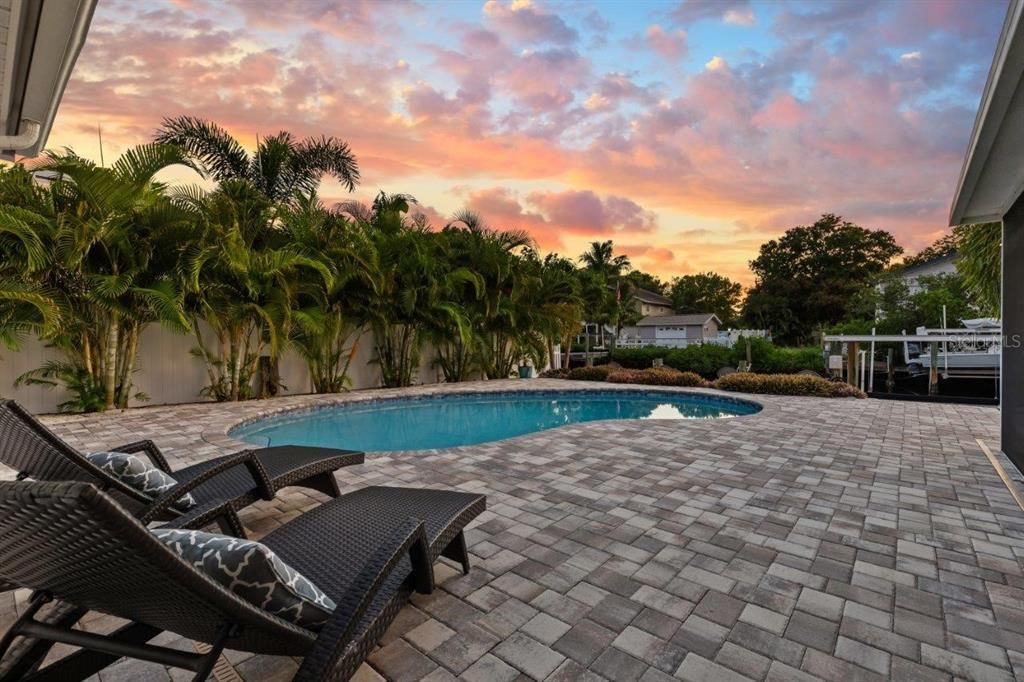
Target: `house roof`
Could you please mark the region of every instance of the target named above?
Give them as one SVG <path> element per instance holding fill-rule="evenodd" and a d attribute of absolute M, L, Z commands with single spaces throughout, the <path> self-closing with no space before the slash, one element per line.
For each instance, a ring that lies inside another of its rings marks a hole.
<path fill-rule="evenodd" d="M 636 287 L 631 295 L 642 302 L 658 305 L 668 306 L 672 306 L 672 300 L 655 292 L 650 291 L 642 288 Z"/>
<path fill-rule="evenodd" d="M 955 263 L 958 254 L 955 250 L 947 254 L 919 263 L 902 267 L 899 271 L 900 277 L 905 277 L 913 275 L 919 271 L 932 269 L 936 266 L 942 265 L 948 263 Z"/>
<path fill-rule="evenodd" d="M 720 325 L 721 322 L 714 313 L 700 313 L 698 314 L 668 315 L 658 316 L 649 316 L 644 318 L 637 322 L 637 326 L 702 326 L 712 319 L 716 320 Z"/>
<path fill-rule="evenodd" d="M 85 39 L 97 0 L 0 0 L 0 158 L 12 160 L 15 152 L 24 156 L 37 156 L 45 145 L 63 93 Z"/>
<path fill-rule="evenodd" d="M 957 225 L 1001 220 L 1024 190 L 1024 164 L 1019 163 L 1024 147 L 1024 69 L 1024 0 L 1010 0 L 1007 13 L 978 110 L 950 214 L 950 225 Z"/>

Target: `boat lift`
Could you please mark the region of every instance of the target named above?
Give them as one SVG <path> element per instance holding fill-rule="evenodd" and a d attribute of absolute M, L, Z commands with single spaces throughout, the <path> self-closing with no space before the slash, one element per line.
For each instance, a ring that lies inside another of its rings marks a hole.
<path fill-rule="evenodd" d="M 928 395 L 937 395 L 940 372 L 944 377 L 991 378 L 998 375 L 1001 363 L 998 353 L 972 353 L 968 355 L 988 355 L 993 366 L 988 372 L 949 365 L 950 345 L 957 347 L 965 344 L 986 345 L 990 348 L 1001 341 L 1001 330 L 961 329 L 920 329 L 914 334 L 856 334 L 825 335 L 823 339 L 825 343 L 843 343 L 847 345 L 846 360 L 846 380 L 850 384 L 865 390 L 865 373 L 869 374 L 867 392 L 872 392 L 874 371 L 865 372 L 865 355 L 871 358 L 872 371 L 874 367 L 874 357 L 875 343 L 894 343 L 903 344 L 905 354 L 908 354 L 908 344 L 915 343 L 928 348 L 928 356 L 921 355 L 921 367 L 927 366 L 929 376 Z M 870 344 L 870 353 L 861 350 L 861 344 Z"/>

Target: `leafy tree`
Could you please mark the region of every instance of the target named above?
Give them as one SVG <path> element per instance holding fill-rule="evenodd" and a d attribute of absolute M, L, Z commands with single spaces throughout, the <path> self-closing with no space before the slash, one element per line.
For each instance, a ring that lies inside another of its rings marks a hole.
<path fill-rule="evenodd" d="M 876 279 L 902 250 L 890 233 L 883 230 L 868 230 L 832 214 L 825 214 L 812 225 L 791 228 L 781 238 L 762 244 L 758 257 L 749 264 L 757 279 L 744 304 L 744 316 L 750 324 L 770 329 L 776 339 L 789 343 L 808 342 L 813 331 L 839 322 L 847 317 L 850 303 L 859 290 L 873 285 Z"/>
<path fill-rule="evenodd" d="M 715 313 L 726 327 L 734 322 L 742 291 L 740 284 L 713 272 L 677 277 L 672 281 L 670 293 L 674 308 L 680 313 Z"/>
<path fill-rule="evenodd" d="M 961 237 L 956 228 L 955 230 L 940 237 L 928 247 L 913 255 L 904 259 L 903 266 L 909 266 L 921 264 L 956 253 L 960 245 Z"/>
<path fill-rule="evenodd" d="M 634 287 L 644 289 L 662 295 L 666 295 L 668 290 L 668 285 L 658 277 L 652 274 L 637 270 L 632 270 L 625 275 L 625 279 Z"/>

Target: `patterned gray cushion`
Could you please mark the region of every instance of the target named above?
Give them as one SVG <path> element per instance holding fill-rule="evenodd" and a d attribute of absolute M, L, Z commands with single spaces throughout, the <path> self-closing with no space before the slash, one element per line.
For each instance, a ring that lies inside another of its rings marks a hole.
<path fill-rule="evenodd" d="M 243 599 L 297 625 L 312 629 L 323 626 L 337 605 L 315 585 L 283 561 L 264 545 L 254 541 L 200 531 L 171 529 L 151 529 L 154 535 L 192 565 Z"/>
<path fill-rule="evenodd" d="M 154 498 L 158 497 L 178 484 L 174 478 L 132 454 L 116 452 L 95 452 L 85 456 L 96 466 L 120 480 L 127 485 Z M 187 494 L 172 505 L 180 511 L 186 511 L 198 504 L 192 494 Z"/>

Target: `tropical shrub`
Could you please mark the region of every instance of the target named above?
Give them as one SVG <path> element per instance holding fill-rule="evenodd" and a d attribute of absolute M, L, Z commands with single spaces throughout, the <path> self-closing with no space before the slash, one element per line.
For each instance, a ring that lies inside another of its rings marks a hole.
<path fill-rule="evenodd" d="M 664 359 L 671 349 L 662 347 L 650 346 L 638 348 L 616 348 L 611 353 L 611 359 L 624 368 L 641 369 L 652 367 L 654 359 Z"/>
<path fill-rule="evenodd" d="M 866 398 L 866 394 L 854 387 L 840 382 L 832 382 L 820 377 L 807 375 L 779 374 L 736 373 L 719 378 L 713 385 L 722 390 L 752 393 L 800 396 L 835 397 L 847 397 Z"/>
<path fill-rule="evenodd" d="M 747 339 L 741 339 L 731 349 L 715 344 L 692 345 L 681 349 L 672 349 L 652 346 L 640 348 L 617 349 L 612 352 L 611 358 L 622 367 L 640 369 L 651 367 L 655 359 L 662 359 L 665 365 L 683 371 L 695 372 L 707 378 L 714 378 L 721 367 L 735 367 L 747 359 Z M 762 338 L 749 338 L 753 371 L 757 373 L 795 373 L 803 370 L 824 371 L 824 361 L 820 347 L 791 348 L 779 347 Z"/>
<path fill-rule="evenodd" d="M 751 351 L 750 355 L 754 373 L 777 374 L 795 373 L 805 370 L 820 372 L 825 370 L 822 348 L 816 346 L 804 347 L 780 347 L 763 338 L 741 338 L 732 348 L 731 366 L 736 366 L 747 359 L 746 345 L 749 341 Z"/>
<path fill-rule="evenodd" d="M 554 368 L 541 371 L 538 378 L 564 379 L 568 379 L 571 370 L 562 368 Z"/>
<path fill-rule="evenodd" d="M 102 408 L 125 407 L 131 397 L 142 398 L 131 389 L 140 336 L 147 325 L 157 322 L 182 331 L 190 326 L 183 310 L 179 284 L 175 276 L 181 233 L 191 217 L 172 202 L 155 175 L 172 164 L 190 165 L 180 148 L 154 144 L 131 148 L 109 167 L 102 167 L 71 152 L 48 153 L 35 169 L 55 176 L 48 186 L 32 191 L 16 191 L 25 178 L 21 171 L 3 175 L 0 194 L 13 203 L 3 207 L 1 221 L 7 245 L 1 248 L 9 254 L 12 234 L 27 250 L 19 275 L 30 292 L 38 294 L 35 306 L 42 315 L 38 293 L 54 303 L 62 318 L 58 326 L 37 325 L 46 340 L 63 353 L 62 371 L 53 372 L 44 367 L 29 376 L 69 386 L 88 386 L 87 392 L 102 391 Z M 13 301 L 9 287 L 0 286 L 0 301 Z M 0 319 L 12 320 L 9 305 L 0 306 Z M 33 300 L 21 298 L 22 311 Z M 82 404 L 96 405 L 92 397 Z"/>
<path fill-rule="evenodd" d="M 609 365 L 599 365 L 601 366 L 584 367 L 580 367 L 572 369 L 568 372 L 568 379 L 584 381 L 606 381 L 609 375 L 615 369 Z"/>
<path fill-rule="evenodd" d="M 630 369 L 618 369 L 609 373 L 606 380 L 611 383 L 690 387 L 704 387 L 708 385 L 707 381 L 699 375 L 693 372 L 681 372 L 673 368 L 663 367 L 662 368 Z"/>
<path fill-rule="evenodd" d="M 684 372 L 694 372 L 708 379 L 714 378 L 720 368 L 732 365 L 732 350 L 723 346 L 712 344 L 694 345 L 684 348 L 671 350 L 664 358 L 665 365 Z"/>

